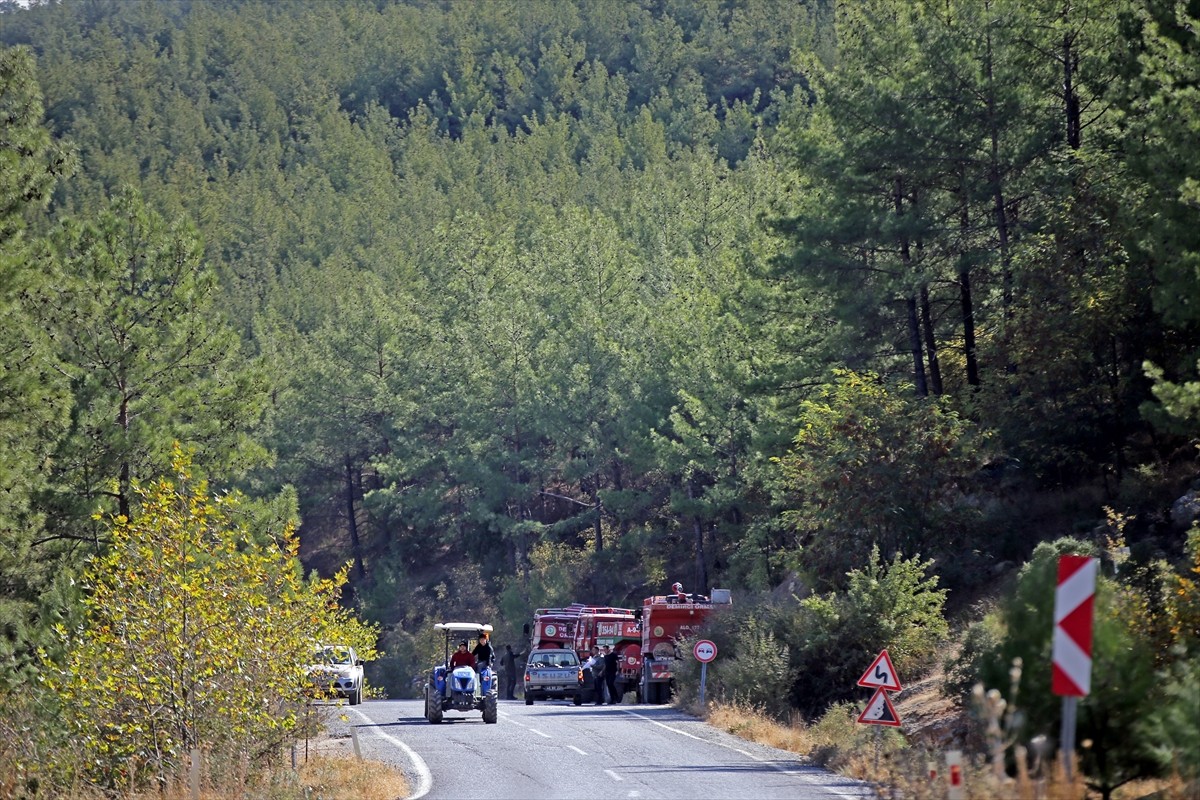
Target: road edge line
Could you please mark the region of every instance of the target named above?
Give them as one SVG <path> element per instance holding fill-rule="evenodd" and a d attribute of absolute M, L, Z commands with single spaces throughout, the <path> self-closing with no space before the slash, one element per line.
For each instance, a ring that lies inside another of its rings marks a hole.
<path fill-rule="evenodd" d="M 408 757 L 418 778 L 416 791 L 403 800 L 418 800 L 426 795 L 432 788 L 433 781 L 432 774 L 424 760 L 411 748 L 402 741 L 379 729 L 376 722 L 357 709 L 353 709 L 358 716 L 367 722 L 374 729 L 374 733 L 392 743 L 402 750 Z"/>

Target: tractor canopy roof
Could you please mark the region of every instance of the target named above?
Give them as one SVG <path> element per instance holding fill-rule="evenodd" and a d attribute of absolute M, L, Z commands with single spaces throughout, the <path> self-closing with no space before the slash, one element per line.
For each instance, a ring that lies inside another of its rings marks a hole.
<path fill-rule="evenodd" d="M 456 632 L 477 634 L 484 632 L 492 632 L 493 626 L 489 624 L 483 624 L 472 622 L 444 622 L 434 624 L 435 630 L 444 631 L 450 634 Z"/>

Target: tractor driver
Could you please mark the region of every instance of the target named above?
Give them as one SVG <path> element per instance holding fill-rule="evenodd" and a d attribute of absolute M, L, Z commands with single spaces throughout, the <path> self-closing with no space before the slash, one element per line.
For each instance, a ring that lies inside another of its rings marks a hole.
<path fill-rule="evenodd" d="M 475 657 L 467 649 L 468 644 L 466 640 L 461 640 L 458 644 L 457 650 L 451 657 L 449 667 L 451 671 L 461 666 L 469 666 L 474 668 L 475 664 Z"/>

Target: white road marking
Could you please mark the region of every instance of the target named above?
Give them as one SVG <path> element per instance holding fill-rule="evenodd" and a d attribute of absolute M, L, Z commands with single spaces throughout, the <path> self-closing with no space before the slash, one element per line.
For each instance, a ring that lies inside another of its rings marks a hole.
<path fill-rule="evenodd" d="M 508 718 L 510 723 L 531 731 L 536 734 L 545 738 L 553 738 L 552 736 L 530 726 L 517 721 L 516 719 L 509 719 L 509 715 L 504 715 L 507 720 Z M 583 755 L 587 754 L 571 746 L 574 749 L 575 749 Z"/>
<path fill-rule="evenodd" d="M 796 777 L 803 781 L 810 783 L 816 783 L 813 777 L 805 772 L 786 768 L 741 749 L 722 742 L 703 738 L 650 718 L 644 715 L 625 709 L 620 709 L 625 713 L 651 723 L 672 732 L 700 741 L 704 741 L 735 751 L 761 763 L 765 762 L 773 769 L 787 775 Z M 835 787 L 822 785 L 821 788 L 834 795 L 851 800 L 861 800 L 869 795 L 861 794 L 849 794 L 839 790 Z"/>
<path fill-rule="evenodd" d="M 577 747 L 573 745 L 568 745 L 569 749 L 573 750 L 582 756 L 587 756 L 588 754 L 584 751 Z"/>
<path fill-rule="evenodd" d="M 419 755 L 402 741 L 379 729 L 376 723 L 358 709 L 353 709 L 355 713 L 372 727 L 372 733 L 379 736 L 392 743 L 406 753 L 417 775 L 417 788 L 410 796 L 406 800 L 418 800 L 426 795 L 431 790 L 433 782 L 432 775 L 427 765 Z"/>
<path fill-rule="evenodd" d="M 614 780 L 619 782 L 624 780 L 622 777 L 613 771 L 605 768 L 604 772 Z"/>

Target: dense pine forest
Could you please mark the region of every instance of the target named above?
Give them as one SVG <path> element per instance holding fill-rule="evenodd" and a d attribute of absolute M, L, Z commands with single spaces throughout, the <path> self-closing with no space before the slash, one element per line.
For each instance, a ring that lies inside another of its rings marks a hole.
<path fill-rule="evenodd" d="M 888 645 L 903 672 L 933 667 L 948 636 L 975 622 L 950 676 L 964 692 L 990 669 L 1001 678 L 1031 632 L 1013 608 L 971 617 L 989 589 L 1028 591 L 1051 547 L 1101 555 L 1117 647 L 1145 688 L 1200 671 L 1200 459 L 1200 3 L 1155 0 L 104 0 L 1 1 L 0 25 L 0 682 L 16 690 L 69 651 L 93 585 L 80 577 L 147 506 L 146 486 L 186 464 L 217 493 L 241 497 L 231 523 L 260 545 L 291 529 L 305 573 L 329 579 L 348 563 L 342 604 L 381 631 L 372 681 L 399 696 L 425 665 L 429 624 L 450 617 L 494 622 L 499 644 L 517 641 L 534 608 L 580 601 L 631 607 L 678 579 L 690 590 L 730 587 L 738 616 L 720 635 L 724 654 L 754 649 L 737 631 L 770 629 L 797 709 L 812 717 L 853 692 L 853 672 Z M 1122 751 L 1091 770 L 1102 792 L 1165 761 Z"/>

